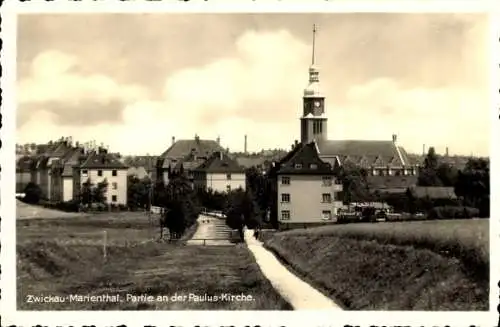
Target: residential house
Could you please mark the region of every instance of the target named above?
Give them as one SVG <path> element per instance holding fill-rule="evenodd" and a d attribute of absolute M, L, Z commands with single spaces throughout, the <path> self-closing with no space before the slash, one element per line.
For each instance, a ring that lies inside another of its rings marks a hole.
<path fill-rule="evenodd" d="M 157 171 L 156 175 L 158 179 L 162 180 L 166 185 L 169 180 L 169 172 L 174 173 L 182 168 L 184 170 L 188 173 L 195 168 L 215 152 L 224 150 L 220 144 L 220 139 L 215 140 L 208 140 L 200 139 L 198 135 L 195 135 L 194 139 L 190 140 L 185 139 L 176 141 L 174 136 L 172 139 L 172 145 L 158 158 L 156 167 Z"/>
<path fill-rule="evenodd" d="M 244 168 L 241 167 L 236 160 L 232 158 L 222 151 L 214 153 L 204 162 L 192 171 L 193 175 L 193 182 L 195 187 L 199 189 L 210 189 L 219 192 L 229 192 L 240 188 L 244 190 L 246 189 L 246 177 Z"/>
<path fill-rule="evenodd" d="M 108 185 L 105 195 L 106 202 L 110 204 L 127 204 L 127 175 L 128 167 L 124 164 L 115 156 L 107 152 L 109 151 L 101 147 L 96 150 L 90 152 L 85 160 L 78 168 L 75 174 L 75 177 L 78 182 L 78 188 L 81 188 L 83 184 L 89 181 L 93 185 L 106 181 Z M 74 189 L 75 196 L 79 190 Z"/>
<path fill-rule="evenodd" d="M 336 171 L 341 166 L 338 159 L 332 164 L 324 161 L 320 158 L 318 147 L 316 142 L 296 144 L 294 149 L 281 160 L 274 164 L 268 175 L 275 187 L 275 199 L 276 207 L 271 209 L 280 225 L 330 223 L 336 221 L 338 209 L 342 208 L 342 202 L 338 194 L 342 191 L 342 184 L 336 179 Z"/>

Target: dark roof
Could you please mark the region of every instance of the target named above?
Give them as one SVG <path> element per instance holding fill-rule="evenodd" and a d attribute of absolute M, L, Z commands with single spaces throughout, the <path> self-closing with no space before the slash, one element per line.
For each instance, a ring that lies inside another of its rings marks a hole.
<path fill-rule="evenodd" d="M 85 169 L 128 169 L 128 167 L 112 154 L 102 152 L 100 153 L 93 152 L 88 155 L 86 160 L 81 164 L 80 168 Z"/>
<path fill-rule="evenodd" d="M 244 173 L 245 171 L 237 162 L 237 161 L 233 159 L 223 152 L 217 152 L 213 153 L 210 157 L 197 168 L 193 170 L 199 172 L 214 173 Z"/>
<path fill-rule="evenodd" d="M 210 155 L 214 152 L 224 150 L 216 141 L 212 140 L 204 140 L 197 138 L 190 140 L 178 140 L 163 153 L 160 157 L 163 158 L 182 158 L 189 154 L 193 152 L 200 156 L 204 155 L 208 157 Z"/>
<path fill-rule="evenodd" d="M 138 168 L 142 167 L 148 171 L 152 170 L 155 168 L 157 160 L 158 160 L 158 156 L 128 156 L 124 158 L 124 163 L 129 166 Z"/>
<path fill-rule="evenodd" d="M 195 155 L 190 154 L 182 158 L 174 163 L 172 163 L 172 168 L 175 170 L 180 170 L 181 166 L 186 170 L 194 170 L 202 165 L 208 158 L 209 157 L 205 156 L 199 157 Z"/>
<path fill-rule="evenodd" d="M 410 192 L 417 198 L 424 198 L 428 197 L 432 199 L 456 199 L 457 197 L 453 187 L 425 187 L 418 186 L 410 188 Z"/>
<path fill-rule="evenodd" d="M 317 146 L 315 142 L 312 142 L 307 144 L 299 144 L 282 159 L 278 164 L 277 174 L 334 174 L 333 166 L 330 164 L 320 159 Z"/>
<path fill-rule="evenodd" d="M 418 177 L 414 175 L 389 176 L 372 176 L 367 176 L 368 187 L 371 189 L 384 189 L 399 188 L 403 188 L 407 189 L 409 187 L 415 186 L 417 183 Z"/>
<path fill-rule="evenodd" d="M 349 162 L 365 168 L 373 166 L 392 166 L 397 167 L 411 164 L 408 159 L 407 153 L 403 148 L 398 146 L 392 141 L 357 140 L 326 140 L 318 143 L 319 152 L 321 157 L 338 156 L 341 162 L 345 163 Z"/>
<path fill-rule="evenodd" d="M 35 164 L 35 160 L 33 157 L 29 156 L 23 156 L 18 159 L 16 168 L 22 170 L 31 170 L 33 167 L 34 162 Z"/>

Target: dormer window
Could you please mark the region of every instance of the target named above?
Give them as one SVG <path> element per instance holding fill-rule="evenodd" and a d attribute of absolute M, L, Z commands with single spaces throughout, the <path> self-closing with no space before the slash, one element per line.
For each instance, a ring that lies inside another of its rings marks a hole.
<path fill-rule="evenodd" d="M 296 165 L 295 163 L 295 169 L 302 169 L 302 164 L 297 163 Z"/>
<path fill-rule="evenodd" d="M 309 168 L 310 166 L 310 169 L 317 169 L 318 168 L 317 164 L 310 164 Z"/>

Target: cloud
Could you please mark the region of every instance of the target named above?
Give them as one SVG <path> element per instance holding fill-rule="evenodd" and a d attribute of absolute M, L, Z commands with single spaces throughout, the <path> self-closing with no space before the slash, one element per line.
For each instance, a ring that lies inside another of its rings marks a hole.
<path fill-rule="evenodd" d="M 97 58 L 86 52 L 70 54 L 67 44 L 66 51 L 54 50 L 40 52 L 31 62 L 30 75 L 20 80 L 19 142 L 73 135 L 75 139 L 104 141 L 114 150 L 126 153 L 160 153 L 169 146 L 171 137 L 191 138 L 197 133 L 203 138 L 215 139 L 220 134 L 223 145 L 235 150 L 243 149 L 243 135 L 248 134 L 249 149 L 287 147 L 300 135 L 298 119 L 302 111 L 302 92 L 307 82 L 307 69 L 310 62 L 310 39 L 296 32 L 291 24 L 257 30 L 248 28 L 249 22 L 241 23 L 235 37 L 226 30 L 237 20 L 245 20 L 241 15 L 230 24 L 222 23 L 223 31 L 211 24 L 211 33 L 190 40 L 188 33 L 174 38 L 170 29 L 164 44 L 155 48 L 153 40 L 161 39 L 162 28 L 149 26 L 148 42 L 128 53 L 122 42 L 116 47 L 101 40 Z M 338 15 L 334 25 L 327 15 L 319 33 L 323 45 L 318 49 L 320 78 L 326 98 L 329 137 L 335 139 L 391 139 L 391 134 L 397 133 L 400 141 L 409 151 L 420 152 L 423 143 L 442 149 L 448 145 L 451 152 L 488 154 L 489 133 L 463 133 L 472 129 L 487 131 L 489 116 L 485 54 L 487 20 L 449 16 L 407 16 L 387 18 Z M 116 51 L 117 47 L 123 50 L 116 60 L 106 58 L 106 53 Z M 226 43 L 217 43 L 213 36 L 223 34 Z M 142 29 L 134 29 L 135 38 L 141 39 Z M 192 26 L 191 32 L 201 32 Z M 183 61 L 181 53 L 189 58 Z M 220 15 L 213 21 L 223 20 Z M 266 24 L 263 17 L 259 24 Z"/>
<path fill-rule="evenodd" d="M 79 63 L 77 57 L 55 50 L 48 50 L 36 56 L 32 63 L 30 76 L 19 81 L 18 103 L 22 112 L 18 117 L 18 125 L 22 126 L 26 121 L 27 117 L 35 115 L 38 110 L 42 110 L 52 113 L 57 123 L 64 125 L 87 125 L 102 121 L 117 122 L 121 120 L 121 111 L 126 104 L 148 96 L 146 91 L 142 87 L 135 85 L 125 85 L 117 83 L 111 77 L 99 74 L 83 74 L 79 69 Z M 29 111 L 29 116 L 22 111 Z"/>

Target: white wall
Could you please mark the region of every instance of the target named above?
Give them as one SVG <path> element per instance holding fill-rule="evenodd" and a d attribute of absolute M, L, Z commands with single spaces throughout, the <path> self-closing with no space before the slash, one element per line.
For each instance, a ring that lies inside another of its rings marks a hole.
<path fill-rule="evenodd" d="M 332 221 L 336 219 L 337 208 L 340 208 L 342 204 L 338 199 L 338 193 L 342 186 L 334 183 L 330 186 L 323 186 L 322 176 L 308 175 L 290 175 L 290 185 L 281 185 L 281 176 L 278 177 L 278 213 L 278 221 L 285 223 L 309 223 L 328 222 L 327 220 L 323 220 L 322 213 L 325 210 L 331 210 Z M 322 203 L 322 193 L 331 193 L 332 203 Z M 282 220 L 282 210 L 290 210 L 290 220 Z M 281 202 L 283 193 L 290 193 L 290 203 L 284 203 Z M 332 184 L 335 179 L 333 178 Z"/>
<path fill-rule="evenodd" d="M 207 173 L 206 176 L 206 187 L 214 190 L 220 192 L 227 192 L 227 187 L 230 186 L 231 190 L 235 190 L 241 187 L 244 191 L 246 187 L 246 177 L 244 173 L 231 173 L 231 179 L 228 179 L 226 173 Z"/>
<path fill-rule="evenodd" d="M 86 182 L 90 178 L 91 183 L 94 185 L 101 182 L 105 179 L 107 180 L 108 184 L 106 195 L 107 199 L 107 203 L 122 204 L 127 204 L 127 169 L 117 169 L 117 176 L 112 176 L 113 169 L 100 169 L 102 172 L 102 176 L 98 176 L 99 169 L 88 169 L 86 177 L 83 173 L 85 169 L 80 169 L 80 185 Z M 117 188 L 115 191 L 113 188 L 113 183 L 117 183 Z M 112 201 L 113 194 L 117 197 L 116 201 Z"/>

